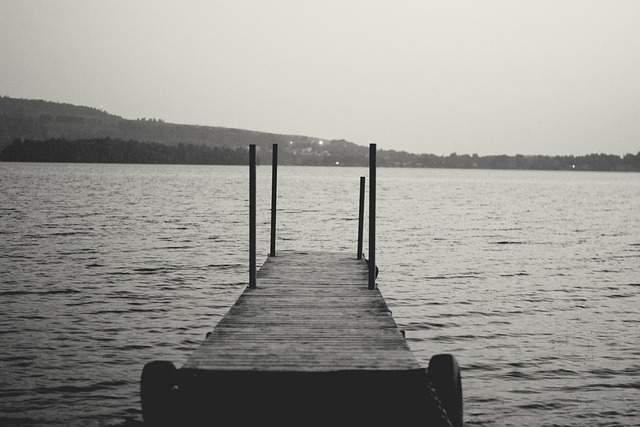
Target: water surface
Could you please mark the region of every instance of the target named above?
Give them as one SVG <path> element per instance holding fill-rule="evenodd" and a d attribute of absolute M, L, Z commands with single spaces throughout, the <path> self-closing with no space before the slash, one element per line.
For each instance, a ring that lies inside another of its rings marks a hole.
<path fill-rule="evenodd" d="M 425 367 L 434 353 L 453 353 L 462 365 L 466 424 L 497 426 L 548 425 L 640 425 L 640 273 L 640 174 L 608 173 L 399 169 L 378 169 L 377 262 L 380 268 L 378 283 L 419 362 Z M 0 354 L 0 425 L 106 425 L 141 419 L 139 400 L 139 376 L 146 361 L 165 359 L 181 365 L 241 293 L 248 277 L 248 173 L 245 167 L 217 166 L 41 164 L 0 163 L 0 333 L 3 345 Z M 342 250 L 356 254 L 358 177 L 367 174 L 367 169 L 279 167 L 278 248 Z M 270 168 L 258 167 L 258 259 L 265 259 L 269 246 Z"/>

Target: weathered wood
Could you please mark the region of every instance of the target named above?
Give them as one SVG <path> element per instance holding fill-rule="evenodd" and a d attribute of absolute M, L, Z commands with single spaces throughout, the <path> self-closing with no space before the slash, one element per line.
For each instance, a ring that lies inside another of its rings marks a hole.
<path fill-rule="evenodd" d="M 368 285 L 369 289 L 375 289 L 376 270 L 375 268 L 376 264 L 375 249 L 376 233 L 375 229 L 376 223 L 376 169 L 377 165 L 376 156 L 376 144 L 370 144 L 370 164 L 369 171 L 370 171 L 369 186 L 369 262 L 372 267 L 368 273 Z"/>
<path fill-rule="evenodd" d="M 368 270 L 366 262 L 341 253 L 282 251 L 275 257 L 268 258 L 257 274 L 257 288 L 247 288 L 202 344 L 185 363 L 183 369 L 217 372 L 249 371 L 310 372 L 326 373 L 357 370 L 378 371 L 417 370 L 421 368 L 397 326 L 379 290 L 368 290 Z"/>
<path fill-rule="evenodd" d="M 277 202 L 277 176 L 278 154 L 278 144 L 272 144 L 272 189 L 271 212 L 271 229 L 270 254 L 271 258 L 276 256 L 276 224 Z"/>
<path fill-rule="evenodd" d="M 357 256 L 357 259 L 362 259 L 363 253 L 363 240 L 364 218 L 364 201 L 365 193 L 365 177 L 360 177 L 359 205 L 358 230 Z"/>
<path fill-rule="evenodd" d="M 250 238 L 249 249 L 249 284 L 250 288 L 255 288 L 256 284 L 256 202 L 256 183 L 257 179 L 256 174 L 256 148 L 255 144 L 250 144 L 250 169 L 249 192 L 249 203 L 250 207 L 249 220 L 249 234 Z"/>

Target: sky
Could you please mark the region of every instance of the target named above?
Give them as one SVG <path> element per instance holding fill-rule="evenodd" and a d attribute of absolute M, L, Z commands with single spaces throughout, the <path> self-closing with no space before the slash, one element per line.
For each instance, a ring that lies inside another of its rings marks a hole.
<path fill-rule="evenodd" d="M 582 155 L 592 153 L 622 154 L 640 152 L 640 0 L 447 0 L 439 1 L 423 0 L 224 0 L 0 0 L 0 95 L 92 106 L 129 119 L 155 118 L 174 123 L 208 125 L 332 139 L 344 139 L 362 145 L 377 142 L 378 148 L 437 154 L 507 154 Z"/>

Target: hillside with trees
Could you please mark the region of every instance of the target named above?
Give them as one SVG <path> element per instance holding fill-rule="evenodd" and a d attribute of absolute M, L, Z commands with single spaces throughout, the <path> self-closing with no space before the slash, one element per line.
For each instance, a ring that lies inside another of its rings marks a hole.
<path fill-rule="evenodd" d="M 52 140 L 56 139 L 79 140 L 106 138 L 144 142 L 155 142 L 168 145 L 189 144 L 213 147 L 239 148 L 254 144 L 266 150 L 274 143 L 283 144 L 291 141 L 301 143 L 316 141 L 322 139 L 293 135 L 283 135 L 253 131 L 220 127 L 175 124 L 167 123 L 160 119 L 141 118 L 134 120 L 126 119 L 95 108 L 38 100 L 17 99 L 4 96 L 0 98 L 0 150 L 17 139 L 28 140 Z"/>
<path fill-rule="evenodd" d="M 259 163 L 270 164 L 272 144 L 279 144 L 279 163 L 283 165 L 328 166 L 368 166 L 368 148 L 343 140 L 332 140 L 303 136 L 283 135 L 219 127 L 173 124 L 156 119 L 129 120 L 98 109 L 53 102 L 0 97 L 0 160 L 7 161 L 105 162 L 142 163 L 228 164 L 245 164 L 247 159 L 246 152 L 249 144 L 257 144 Z M 603 154 L 592 154 L 581 156 L 542 156 L 508 155 L 484 156 L 453 153 L 445 157 L 432 154 L 417 154 L 392 150 L 378 150 L 378 165 L 384 167 L 567 170 L 612 171 L 640 171 L 640 153 L 622 156 Z"/>
<path fill-rule="evenodd" d="M 199 164 L 226 164 L 231 165 L 248 164 L 248 148 L 209 147 L 204 145 L 182 144 L 173 145 L 106 138 L 76 140 L 54 139 L 42 141 L 23 140 L 17 139 L 0 152 L 0 161 L 115 163 Z M 624 157 L 601 154 L 593 154 L 585 156 L 493 156 L 461 155 L 437 156 L 429 154 L 418 155 L 390 150 L 379 150 L 377 159 L 379 167 L 450 168 L 475 169 L 517 169 L 607 171 L 640 171 L 640 155 L 628 154 Z M 341 141 L 316 142 L 312 143 L 288 143 L 279 148 L 279 163 L 283 165 L 324 166 L 368 166 L 368 148 Z M 271 164 L 271 149 L 258 151 L 258 162 L 264 164 Z"/>

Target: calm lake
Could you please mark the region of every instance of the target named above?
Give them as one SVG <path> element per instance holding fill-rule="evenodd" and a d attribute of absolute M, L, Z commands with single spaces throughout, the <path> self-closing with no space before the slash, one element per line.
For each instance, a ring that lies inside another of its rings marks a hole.
<path fill-rule="evenodd" d="M 432 354 L 453 353 L 462 367 L 466 426 L 628 426 L 640 424 L 640 174 L 525 171 L 402 169 L 382 168 L 378 170 L 377 263 L 381 270 L 377 282 L 419 362 L 426 367 Z M 139 380 L 143 365 L 152 360 L 170 360 L 181 366 L 240 294 L 248 281 L 248 167 L 214 166 L 0 163 L 0 425 L 53 425 L 104 426 L 140 419 Z M 278 248 L 356 252 L 359 176 L 368 176 L 367 169 L 279 167 Z M 258 264 L 262 263 L 269 251 L 270 167 L 258 167 Z M 395 390 L 380 390 L 380 401 Z"/>

